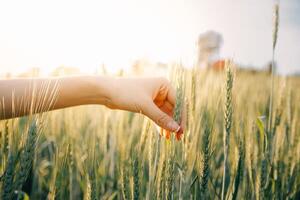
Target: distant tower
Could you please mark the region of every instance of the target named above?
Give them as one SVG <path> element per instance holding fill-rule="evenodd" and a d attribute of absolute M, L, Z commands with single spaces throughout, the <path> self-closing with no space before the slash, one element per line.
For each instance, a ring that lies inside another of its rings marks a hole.
<path fill-rule="evenodd" d="M 197 43 L 197 66 L 201 68 L 205 68 L 209 67 L 212 63 L 216 62 L 219 58 L 219 51 L 223 41 L 222 35 L 214 31 L 208 31 L 198 36 L 199 37 Z"/>

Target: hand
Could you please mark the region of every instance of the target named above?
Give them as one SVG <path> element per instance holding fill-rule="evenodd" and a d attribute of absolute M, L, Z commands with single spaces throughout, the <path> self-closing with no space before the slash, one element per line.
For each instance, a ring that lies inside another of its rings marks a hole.
<path fill-rule="evenodd" d="M 144 114 L 154 121 L 158 125 L 164 129 L 171 132 L 181 132 L 182 134 L 182 129 L 179 124 L 174 121 L 172 117 L 176 98 L 175 91 L 168 80 L 164 78 L 138 78 L 132 79 L 120 78 L 114 80 L 112 85 L 110 97 L 108 102 L 106 106 L 112 109 L 120 109 Z"/>

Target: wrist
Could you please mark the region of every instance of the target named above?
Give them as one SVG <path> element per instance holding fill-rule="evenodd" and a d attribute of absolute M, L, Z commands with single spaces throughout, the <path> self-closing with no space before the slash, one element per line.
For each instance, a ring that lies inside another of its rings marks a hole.
<path fill-rule="evenodd" d="M 111 107 L 113 98 L 114 98 L 116 89 L 116 78 L 112 77 L 108 77 L 99 76 L 95 77 L 95 81 L 94 81 L 96 89 L 95 88 L 96 103 L 99 104 L 109 107 Z"/>

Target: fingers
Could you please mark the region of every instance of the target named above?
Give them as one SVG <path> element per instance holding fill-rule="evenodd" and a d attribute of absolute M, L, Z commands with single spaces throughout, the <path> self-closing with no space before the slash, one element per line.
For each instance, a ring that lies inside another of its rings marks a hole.
<path fill-rule="evenodd" d="M 146 115 L 156 123 L 156 124 L 165 129 L 172 132 L 178 132 L 178 131 L 180 128 L 180 126 L 167 114 L 161 110 L 151 101 L 150 101 L 144 106 L 143 111 L 143 113 Z"/>
<path fill-rule="evenodd" d="M 158 106 L 160 110 L 161 110 L 167 114 L 171 117 L 173 116 L 173 111 L 174 107 L 170 104 L 172 103 L 166 102 L 161 106 Z"/>
<path fill-rule="evenodd" d="M 174 106 L 175 105 L 176 97 L 176 93 L 175 89 L 171 86 L 170 85 L 167 96 L 167 100 Z"/>
<path fill-rule="evenodd" d="M 183 135 L 183 133 L 185 129 L 187 117 L 186 108 L 186 106 L 184 106 L 182 107 L 180 124 L 180 129 L 175 132 L 175 136 L 176 140 L 180 141 Z M 167 138 L 165 139 L 170 139 L 170 131 L 165 130 L 162 128 L 161 127 L 160 134 L 161 136 L 165 136 Z M 166 113 L 170 116 L 174 115 L 170 112 L 170 110 L 164 107 L 160 107 L 161 110 Z"/>
<path fill-rule="evenodd" d="M 179 122 L 174 121 L 172 117 L 173 115 L 173 110 L 175 105 L 176 99 L 176 92 L 175 90 L 167 79 L 161 79 L 161 81 L 156 81 L 160 83 L 159 90 L 159 92 L 156 91 L 154 97 L 152 97 L 151 101 L 148 101 L 146 106 L 143 109 L 143 113 L 149 117 L 151 119 L 158 125 L 164 129 L 165 129 L 166 137 L 168 138 L 170 134 L 168 133 L 173 132 L 177 133 L 176 134 L 176 139 L 179 141 L 183 133 L 185 126 L 186 117 L 185 114 L 186 114 L 184 106 L 183 106 L 181 114 L 182 114 L 181 118 Z"/>

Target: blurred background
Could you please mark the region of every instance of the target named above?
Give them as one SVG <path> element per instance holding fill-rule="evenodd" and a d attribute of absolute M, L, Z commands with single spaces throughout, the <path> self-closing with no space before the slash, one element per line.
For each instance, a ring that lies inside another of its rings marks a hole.
<path fill-rule="evenodd" d="M 164 70 L 170 63 L 179 62 L 188 67 L 197 66 L 201 68 L 213 67 L 222 69 L 224 59 L 231 58 L 243 69 L 260 70 L 269 70 L 272 51 L 272 40 L 273 0 L 153 0 L 149 1 L 139 0 L 66 1 L 39 1 L 35 0 L 19 1 L 0 1 L 0 76 L 24 75 L 28 73 L 41 75 L 56 74 L 62 71 L 72 73 L 96 73 L 104 68 L 109 71 L 128 70 L 142 71 L 150 75 Z M 300 73 L 300 38 L 300 0 L 286 0 L 280 2 L 280 21 L 279 36 L 276 54 L 276 73 L 293 75 Z"/>

